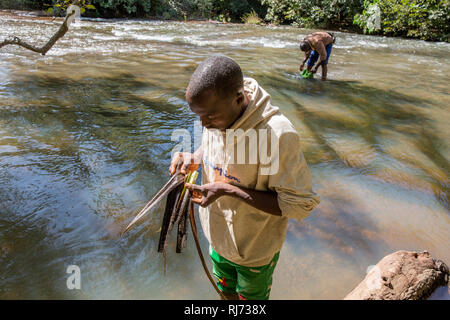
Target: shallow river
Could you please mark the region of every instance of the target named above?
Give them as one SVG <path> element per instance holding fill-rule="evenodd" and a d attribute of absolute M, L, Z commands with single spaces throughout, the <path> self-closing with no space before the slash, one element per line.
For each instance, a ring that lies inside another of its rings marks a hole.
<path fill-rule="evenodd" d="M 364 278 L 368 267 L 395 250 L 428 250 L 433 256 L 450 264 L 449 140 L 450 134 L 449 92 L 450 44 L 340 33 L 330 59 L 328 81 L 304 80 L 299 77 L 298 68 L 301 58 L 298 48 L 299 40 L 310 31 L 296 28 L 150 21 L 100 20 L 82 20 L 44 57 L 11 45 L 0 49 L 0 298 L 115 299 L 217 299 L 216 294 L 204 274 L 189 232 L 187 249 L 176 255 L 173 240 L 167 256 L 167 274 L 163 276 L 163 258 L 156 250 L 162 216 L 161 207 L 121 239 L 117 233 L 133 217 L 168 178 L 168 167 L 172 150 L 178 142 L 171 139 L 172 130 L 183 128 L 193 131 L 196 118 L 184 100 L 185 87 L 196 65 L 213 53 L 229 55 L 240 64 L 246 76 L 254 77 L 272 96 L 272 100 L 295 125 L 302 137 L 302 149 L 311 169 L 314 189 L 321 197 L 321 203 L 313 213 L 301 222 L 290 220 L 287 237 L 274 277 L 271 299 L 341 299 Z M 44 43 L 61 22 L 0 16 L 0 39 L 13 34 L 33 42 Z M 68 265 L 78 265 L 81 271 L 81 290 L 69 290 L 66 285 Z M 207 253 L 207 242 L 201 233 L 202 250 Z"/>

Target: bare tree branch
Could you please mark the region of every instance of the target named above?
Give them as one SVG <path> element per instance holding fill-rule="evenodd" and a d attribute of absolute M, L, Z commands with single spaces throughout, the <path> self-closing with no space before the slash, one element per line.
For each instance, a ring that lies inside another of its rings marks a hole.
<path fill-rule="evenodd" d="M 40 53 L 44 55 L 49 51 L 58 40 L 64 36 L 69 29 L 68 25 L 68 21 L 71 16 L 75 14 L 75 9 L 73 11 L 67 14 L 63 23 L 58 30 L 49 40 L 46 44 L 41 47 L 34 46 L 26 42 L 15 36 L 13 36 L 8 39 L 6 39 L 2 42 L 0 42 L 0 48 L 1 48 L 7 45 L 16 45 L 21 46 L 25 48 L 34 52 Z M 79 4 L 79 0 L 73 2 L 74 6 Z"/>

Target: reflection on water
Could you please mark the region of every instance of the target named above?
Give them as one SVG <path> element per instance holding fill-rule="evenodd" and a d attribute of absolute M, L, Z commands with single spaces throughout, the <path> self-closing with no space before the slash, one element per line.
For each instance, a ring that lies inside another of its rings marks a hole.
<path fill-rule="evenodd" d="M 168 22 L 86 20 L 60 40 L 45 58 L 15 47 L 4 47 L 0 54 L 0 298 L 34 298 L 215 299 L 216 295 L 204 275 L 189 233 L 187 249 L 180 255 L 169 247 L 167 275 L 163 275 L 162 258 L 156 251 L 162 212 L 159 208 L 123 238 L 118 237 L 119 231 L 167 179 L 170 154 L 177 141 L 171 141 L 172 130 L 182 128 L 193 130 L 194 117 L 184 100 L 184 90 L 196 65 L 211 53 L 223 53 L 237 60 L 247 76 L 256 78 L 272 96 L 273 100 L 292 121 L 302 136 L 303 150 L 312 170 L 314 187 L 322 199 L 320 206 L 303 222 L 291 221 L 274 280 L 271 299 L 340 299 L 364 278 L 367 266 L 374 264 L 385 255 L 397 250 L 427 250 L 434 256 L 450 264 L 449 166 L 449 44 L 337 33 L 338 39 L 330 60 L 328 82 L 302 80 L 297 71 L 301 56 L 297 48 L 298 40 L 309 31 L 292 28 Z M 12 33 L 31 41 L 42 42 L 58 25 L 46 20 L 17 20 L 1 15 L 0 40 Z M 68 290 L 66 268 L 73 263 L 81 267 L 82 290 Z M 205 251 L 208 245 L 202 236 L 202 245 Z"/>

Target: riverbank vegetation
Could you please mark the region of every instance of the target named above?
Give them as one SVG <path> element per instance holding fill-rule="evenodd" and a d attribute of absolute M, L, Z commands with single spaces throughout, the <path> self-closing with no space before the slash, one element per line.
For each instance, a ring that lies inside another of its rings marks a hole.
<path fill-rule="evenodd" d="M 285 24 L 306 28 L 316 28 L 357 32 L 382 35 L 408 37 L 436 41 L 449 41 L 450 29 L 450 0 L 115 0 L 88 0 L 91 10 L 86 10 L 83 15 L 92 17 L 113 18 L 142 18 L 149 17 L 163 19 L 210 19 L 226 22 Z M 5 9 L 36 10 L 49 10 L 54 14 L 62 14 L 60 4 L 70 0 L 0 0 L 0 8 Z"/>

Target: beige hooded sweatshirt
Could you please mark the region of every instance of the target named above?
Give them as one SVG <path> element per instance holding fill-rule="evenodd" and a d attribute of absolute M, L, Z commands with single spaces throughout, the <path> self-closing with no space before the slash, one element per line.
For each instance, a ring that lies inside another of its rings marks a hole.
<path fill-rule="evenodd" d="M 277 107 L 271 105 L 270 96 L 254 79 L 244 78 L 244 88 L 251 101 L 242 116 L 225 133 L 215 129 L 204 129 L 202 139 L 202 184 L 221 181 L 256 190 L 276 192 L 279 206 L 283 216 L 276 216 L 257 209 L 231 196 L 223 196 L 207 207 L 199 209 L 200 219 L 204 233 L 213 248 L 223 257 L 237 264 L 250 267 L 262 266 L 268 264 L 276 253 L 280 251 L 284 242 L 289 218 L 303 220 L 320 202 L 319 198 L 312 190 L 312 184 L 309 170 L 300 148 L 300 138 L 290 121 L 282 115 Z"/>

